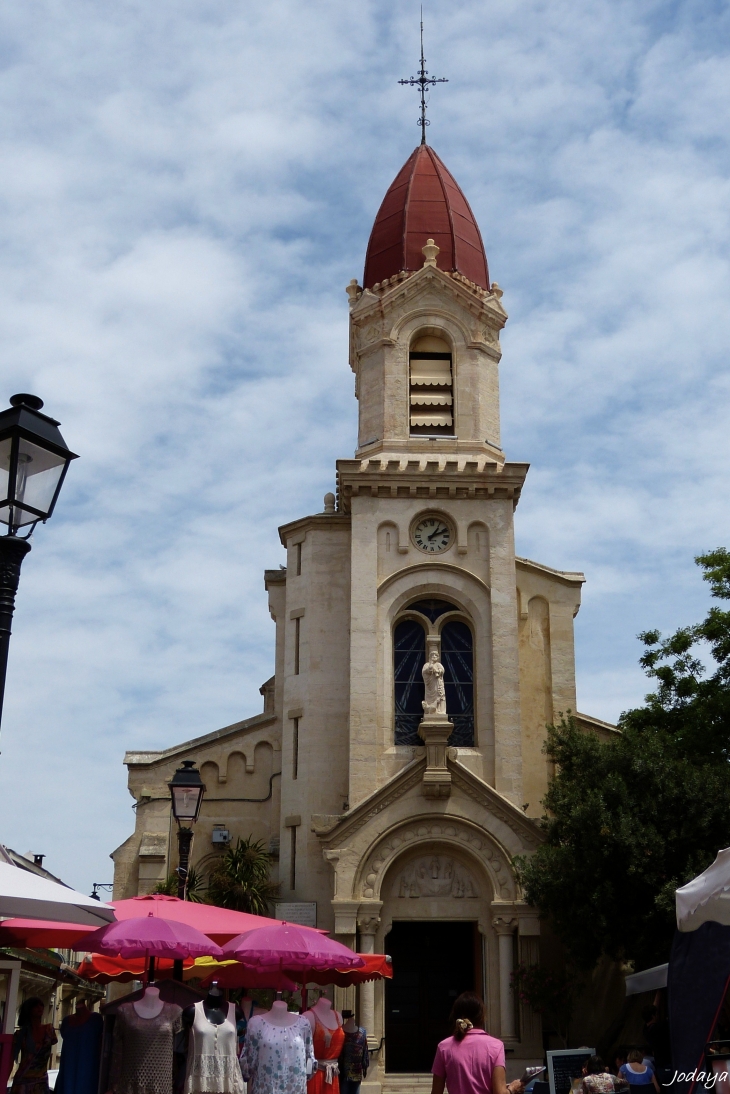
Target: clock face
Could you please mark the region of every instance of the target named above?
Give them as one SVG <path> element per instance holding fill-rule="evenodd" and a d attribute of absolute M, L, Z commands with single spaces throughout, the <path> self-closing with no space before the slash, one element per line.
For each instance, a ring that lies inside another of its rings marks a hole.
<path fill-rule="evenodd" d="M 439 553 L 447 550 L 450 545 L 452 536 L 451 529 L 445 520 L 436 516 L 430 516 L 420 520 L 415 526 L 413 533 L 413 537 L 416 544 L 420 549 L 428 553 Z"/>

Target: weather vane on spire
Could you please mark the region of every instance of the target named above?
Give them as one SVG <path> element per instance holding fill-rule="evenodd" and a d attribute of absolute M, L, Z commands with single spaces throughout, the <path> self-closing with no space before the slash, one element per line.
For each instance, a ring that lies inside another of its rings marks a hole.
<path fill-rule="evenodd" d="M 448 82 L 448 78 L 433 78 L 428 76 L 428 71 L 425 67 L 425 61 L 423 43 L 423 10 L 421 6 L 420 39 L 421 43 L 420 66 L 420 76 L 407 79 L 402 79 L 398 81 L 400 85 L 418 86 L 420 90 L 420 116 L 418 124 L 421 128 L 422 134 L 421 144 L 426 144 L 426 128 L 430 123 L 426 116 L 427 100 L 427 89 L 431 86 L 441 82 Z"/>

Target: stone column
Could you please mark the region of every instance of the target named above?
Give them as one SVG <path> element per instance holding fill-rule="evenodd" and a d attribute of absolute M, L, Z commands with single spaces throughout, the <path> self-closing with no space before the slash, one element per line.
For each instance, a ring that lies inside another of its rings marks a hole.
<path fill-rule="evenodd" d="M 513 944 L 514 930 L 517 921 L 513 918 L 495 917 L 492 922 L 498 936 L 500 978 L 499 982 L 500 996 L 500 1038 L 504 1040 L 516 1038 L 515 1019 L 515 1009 L 512 988 L 511 978 L 513 970 Z"/>
<path fill-rule="evenodd" d="M 377 1044 L 379 1040 L 375 1035 L 375 984 L 373 980 L 360 984 L 360 1011 L 358 1017 L 359 1024 L 367 1030 L 368 1040 Z M 375 912 L 369 912 L 358 917 L 358 926 L 360 938 L 360 953 L 375 953 L 375 935 L 380 922 L 379 915 Z"/>
<path fill-rule="evenodd" d="M 357 912 L 360 901 L 345 901 L 334 899 L 332 903 L 335 919 L 335 933 L 337 940 L 352 950 L 357 951 Z M 356 1012 L 357 1008 L 356 1002 L 357 986 L 344 987 L 334 986 L 334 1004 L 336 1010 L 341 1011 L 346 1008 Z M 324 857 L 330 857 L 326 851 Z"/>

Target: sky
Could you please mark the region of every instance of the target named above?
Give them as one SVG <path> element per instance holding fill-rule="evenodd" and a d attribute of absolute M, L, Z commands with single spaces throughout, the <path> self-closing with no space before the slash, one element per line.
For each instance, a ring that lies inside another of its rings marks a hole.
<path fill-rule="evenodd" d="M 113 878 L 109 853 L 131 833 L 134 819 L 122 761 L 126 748 L 164 748 L 260 712 L 259 687 L 273 672 L 273 630 L 263 587 L 263 570 L 284 563 L 277 525 L 321 509 L 323 495 L 334 488 L 334 463 L 355 451 L 356 405 L 348 354 L 347 281 L 360 276 L 370 227 L 389 184 L 418 141 L 416 92 L 397 83 L 417 70 L 419 4 L 414 0 L 268 0 L 117 0 L 33 0 L 0 5 L 0 400 L 20 390 L 38 394 L 77 454 L 53 518 L 34 533 L 18 596 L 0 743 L 0 839 L 17 850 L 46 854 L 46 866 L 82 891 Z M 711 603 L 693 556 L 730 542 L 728 506 L 730 285 L 730 4 L 723 0 L 424 0 L 427 68 L 450 81 L 432 92 L 428 137 L 472 203 L 507 313 L 501 370 L 503 445 L 510 459 L 532 464 L 516 516 L 517 552 L 553 567 L 586 573 L 583 604 L 576 621 L 578 708 L 608 721 L 641 701 L 649 686 L 638 665 L 640 631 L 698 622 Z"/>

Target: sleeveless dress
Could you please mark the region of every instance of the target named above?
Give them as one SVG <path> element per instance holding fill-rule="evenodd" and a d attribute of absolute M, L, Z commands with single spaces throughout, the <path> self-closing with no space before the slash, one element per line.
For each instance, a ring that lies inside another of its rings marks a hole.
<path fill-rule="evenodd" d="M 203 1000 L 194 1005 L 195 1014 L 190 1034 L 185 1085 L 185 1094 L 244 1094 L 243 1082 L 237 1055 L 238 1040 L 236 1024 L 235 1005 L 229 1002 L 226 1021 L 219 1025 L 211 1022 L 205 1013 Z"/>
<path fill-rule="evenodd" d="M 60 1025 L 62 1044 L 59 1072 L 56 1081 L 55 1088 L 56 1094 L 97 1094 L 98 1089 L 103 1027 L 103 1019 L 100 1013 L 92 1012 L 80 1018 L 76 1015 L 70 1015 L 63 1019 Z"/>
<path fill-rule="evenodd" d="M 338 1027 L 334 1030 L 330 1030 L 321 1023 L 315 1013 L 315 1027 L 313 1040 L 315 1057 L 317 1062 L 315 1071 L 307 1083 L 307 1094 L 339 1094 L 338 1062 L 345 1040 L 345 1033 L 337 1014 Z"/>
<path fill-rule="evenodd" d="M 137 1014 L 133 1002 L 120 1005 L 115 1018 L 110 1078 L 110 1087 L 114 1094 L 170 1094 L 173 1082 L 173 1048 L 175 1034 L 182 1029 L 182 1010 L 178 1005 L 165 1003 L 158 1015 L 152 1018 L 144 1018 Z"/>

